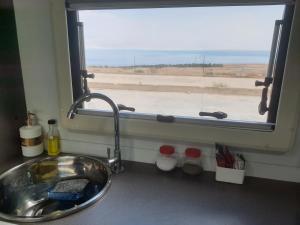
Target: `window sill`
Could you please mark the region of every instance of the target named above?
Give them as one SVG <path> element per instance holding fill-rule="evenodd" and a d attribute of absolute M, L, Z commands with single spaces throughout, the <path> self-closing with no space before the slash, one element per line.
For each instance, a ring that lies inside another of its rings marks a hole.
<path fill-rule="evenodd" d="M 151 120 L 137 119 L 128 118 L 127 114 L 122 112 L 120 123 L 121 136 L 126 137 L 161 140 L 162 141 L 195 143 L 208 144 L 220 143 L 238 147 L 260 149 L 267 151 L 276 151 L 280 152 L 288 150 L 291 141 L 287 138 L 279 138 L 283 135 L 277 130 L 271 131 L 252 129 L 244 129 L 220 126 L 212 126 L 195 124 L 181 123 L 164 123 Z M 93 112 L 93 115 L 87 112 L 81 112 L 72 120 L 66 118 L 66 112 L 61 115 L 62 123 L 64 127 L 72 131 L 108 135 L 113 135 L 113 120 L 110 113 L 106 111 L 106 115 L 99 116 L 104 112 Z M 293 132 L 286 132 L 287 135 Z"/>
<path fill-rule="evenodd" d="M 222 120 L 206 118 L 180 117 L 176 116 L 174 122 L 170 122 L 180 125 L 181 124 L 187 124 L 211 127 L 220 127 L 236 129 L 252 130 L 257 131 L 267 132 L 271 132 L 275 129 L 275 124 L 271 123 L 255 122 L 244 121 L 232 120 Z M 126 112 L 120 112 L 120 119 L 136 120 L 147 121 L 157 122 L 157 115 L 151 114 L 138 113 Z M 79 115 L 95 116 L 102 117 L 113 117 L 113 113 L 109 111 L 100 110 L 84 109 L 79 109 L 78 112 Z"/>

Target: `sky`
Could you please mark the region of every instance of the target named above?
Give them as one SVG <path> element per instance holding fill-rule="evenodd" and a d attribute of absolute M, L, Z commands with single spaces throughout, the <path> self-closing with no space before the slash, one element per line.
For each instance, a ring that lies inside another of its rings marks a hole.
<path fill-rule="evenodd" d="M 280 5 L 276 6 L 243 6 L 209 7 L 175 8 L 146 9 L 95 10 L 81 11 L 79 14 L 80 21 L 84 23 L 85 48 L 90 49 L 132 49 L 155 50 L 260 50 L 269 51 L 272 39 L 275 20 L 282 18 L 284 6 Z"/>

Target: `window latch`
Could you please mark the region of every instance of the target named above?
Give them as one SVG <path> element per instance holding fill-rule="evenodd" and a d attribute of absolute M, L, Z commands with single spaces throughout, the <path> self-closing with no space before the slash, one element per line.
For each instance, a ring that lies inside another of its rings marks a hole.
<path fill-rule="evenodd" d="M 226 113 L 219 111 L 217 112 L 200 112 L 199 115 L 202 116 L 207 116 L 214 117 L 218 119 L 223 119 L 227 118 L 227 113 Z"/>
<path fill-rule="evenodd" d="M 255 83 L 255 85 L 256 87 L 261 86 L 269 87 L 272 83 L 273 82 L 273 78 L 271 77 L 266 77 L 264 81 L 260 81 L 256 80 Z"/>
<path fill-rule="evenodd" d="M 261 86 L 265 86 L 262 90 L 261 100 L 258 107 L 258 111 L 260 115 L 264 115 L 269 109 L 267 105 L 268 99 L 268 89 L 271 84 L 272 84 L 273 80 L 273 75 L 274 67 L 276 60 L 277 56 L 278 42 L 280 33 L 280 29 L 283 23 L 283 20 L 276 20 L 273 34 L 273 38 L 271 48 L 270 57 L 268 66 L 267 75 L 264 80 L 265 81 L 261 81 L 255 80 L 255 85 L 256 87 Z"/>
<path fill-rule="evenodd" d="M 135 112 L 135 108 L 133 107 L 128 107 L 122 104 L 118 104 L 117 106 L 118 106 L 119 111 L 124 110 L 128 111 Z"/>
<path fill-rule="evenodd" d="M 82 86 L 84 94 L 89 94 L 90 92 L 90 90 L 88 86 L 88 82 L 87 79 L 94 79 L 95 77 L 96 76 L 92 73 L 89 74 L 86 70 L 82 70 L 81 73 L 82 79 L 83 77 L 83 82 Z"/>

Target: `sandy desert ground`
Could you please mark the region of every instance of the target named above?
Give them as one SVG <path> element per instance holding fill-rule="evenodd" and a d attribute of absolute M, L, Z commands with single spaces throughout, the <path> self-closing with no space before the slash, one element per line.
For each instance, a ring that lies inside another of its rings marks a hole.
<path fill-rule="evenodd" d="M 197 76 L 220 77 L 228 77 L 257 78 L 261 78 L 265 76 L 267 69 L 267 64 L 226 64 L 220 67 L 177 67 L 173 66 L 163 67 L 158 66 L 156 67 L 114 67 L 89 67 L 88 70 L 95 73 L 122 74 L 134 74 L 141 75 L 145 74 L 158 75 L 189 76 Z"/>
<path fill-rule="evenodd" d="M 265 121 L 266 117 L 258 114 L 257 108 L 260 101 L 261 87 L 254 87 L 255 80 L 262 80 L 265 75 L 266 65 L 252 64 L 254 65 L 225 65 L 224 67 L 206 68 L 203 74 L 203 68 L 176 68 L 172 67 L 162 68 L 155 68 L 155 71 L 149 71 L 154 68 L 107 68 L 95 67 L 89 68 L 89 72 L 95 73 L 95 78 L 88 81 L 91 91 L 104 93 L 108 95 L 116 102 L 135 107 L 137 112 L 156 113 L 198 117 L 199 111 L 223 111 L 228 113 L 228 119 L 254 121 Z M 92 101 L 86 106 L 89 108 L 99 108 L 109 109 L 98 101 Z M 214 71 L 212 75 L 207 74 L 209 70 Z"/>

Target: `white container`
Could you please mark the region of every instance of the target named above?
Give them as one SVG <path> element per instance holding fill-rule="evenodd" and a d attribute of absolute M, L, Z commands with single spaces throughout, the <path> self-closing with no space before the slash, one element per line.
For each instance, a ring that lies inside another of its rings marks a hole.
<path fill-rule="evenodd" d="M 235 169 L 227 168 L 216 166 L 216 181 L 226 182 L 230 183 L 239 184 L 243 184 L 244 179 L 245 175 L 245 170 L 241 170 Z"/>
<path fill-rule="evenodd" d="M 33 146 L 22 146 L 22 152 L 23 156 L 28 157 L 34 157 L 39 155 L 43 153 L 43 143 L 41 143 L 41 144 Z"/>
<path fill-rule="evenodd" d="M 42 128 L 39 124 L 35 124 L 37 119 L 35 115 L 31 113 L 28 113 L 28 116 L 27 125 L 22 127 L 19 129 L 21 141 L 22 154 L 26 157 L 34 157 L 39 155 L 43 153 L 43 147 L 42 132 Z"/>

